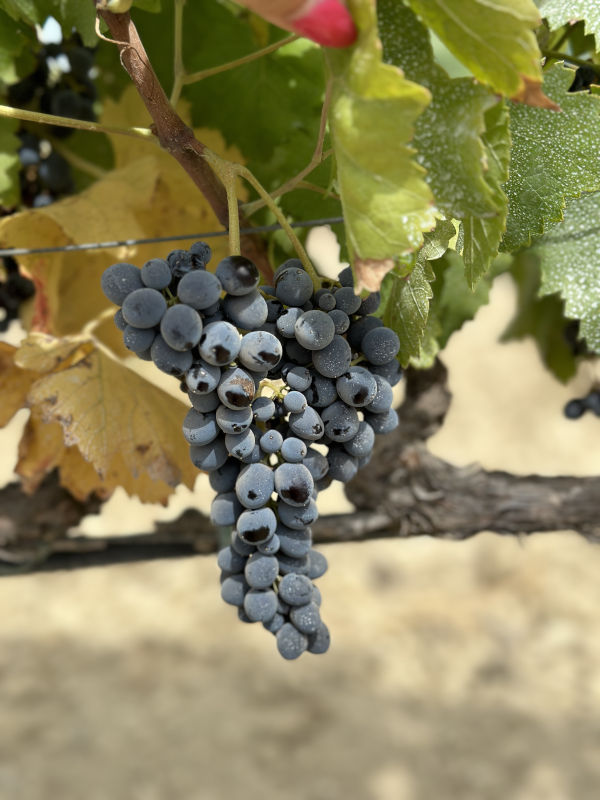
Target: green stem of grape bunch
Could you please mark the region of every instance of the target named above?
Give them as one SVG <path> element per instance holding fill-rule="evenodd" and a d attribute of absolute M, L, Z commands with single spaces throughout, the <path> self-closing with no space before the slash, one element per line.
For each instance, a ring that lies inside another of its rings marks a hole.
<path fill-rule="evenodd" d="M 272 212 L 291 242 L 305 270 L 310 276 L 316 291 L 321 287 L 321 279 L 312 264 L 305 249 L 281 210 L 267 191 L 249 169 L 242 165 L 225 160 L 206 148 L 203 156 L 221 180 L 226 189 L 229 217 L 230 253 L 239 255 L 240 249 L 239 220 L 239 208 L 235 186 L 236 178 L 240 177 L 247 181 L 256 191 L 262 199 L 264 203 Z"/>

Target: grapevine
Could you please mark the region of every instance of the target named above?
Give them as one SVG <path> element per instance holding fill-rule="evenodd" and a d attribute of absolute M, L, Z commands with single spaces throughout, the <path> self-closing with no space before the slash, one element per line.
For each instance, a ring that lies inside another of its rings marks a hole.
<path fill-rule="evenodd" d="M 110 497 L 118 486 L 141 499 L 166 504 L 178 484 L 192 488 L 199 471 L 208 472 L 213 498 L 207 552 L 218 548 L 222 595 L 242 619 L 270 630 L 284 659 L 326 651 L 330 643 L 317 582 L 328 564 L 313 544 L 353 537 L 430 534 L 465 538 L 484 527 L 507 533 L 572 526 L 595 537 L 595 483 L 579 483 L 590 507 L 574 513 L 567 478 L 528 478 L 453 466 L 433 457 L 425 442 L 440 426 L 448 406 L 443 351 L 453 335 L 486 304 L 496 280 L 513 280 L 517 298 L 514 318 L 505 320 L 504 340 L 530 338 L 558 382 L 576 380 L 554 404 L 569 420 L 587 418 L 568 429 L 575 435 L 599 414 L 597 356 L 600 351 L 600 143 L 588 132 L 600 126 L 600 35 L 596 4 L 583 0 L 571 14 L 553 0 L 473 0 L 467 15 L 459 3 L 383 0 L 233 4 L 114 0 L 54 3 L 63 41 L 53 45 L 37 40 L 46 20 L 41 5 L 0 1 L 0 27 L 13 48 L 0 63 L 0 121 L 6 168 L 0 176 L 3 328 L 13 338 L 1 344 L 6 423 L 21 407 L 29 409 L 16 472 L 32 493 L 57 469 L 57 481 L 82 504 Z M 332 219 L 346 268 L 327 277 L 296 225 Z M 334 480 L 350 485 L 357 514 L 344 516 L 344 533 L 317 512 L 318 496 Z M 132 353 L 181 386 L 179 400 L 131 367 Z M 168 235 L 183 237 L 175 250 L 147 246 Z M 398 410 L 393 387 L 405 375 L 406 399 Z M 25 564 L 36 566 L 55 545 L 44 543 Z M 504 513 L 513 492 L 520 498 L 517 517 Z"/>

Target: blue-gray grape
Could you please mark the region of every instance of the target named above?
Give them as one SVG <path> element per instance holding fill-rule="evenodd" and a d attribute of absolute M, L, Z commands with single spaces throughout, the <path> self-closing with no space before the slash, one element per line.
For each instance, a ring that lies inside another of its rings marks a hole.
<path fill-rule="evenodd" d="M 248 407 L 235 410 L 220 404 L 216 411 L 216 423 L 224 434 L 238 434 L 244 432 L 251 425 L 253 418 L 252 408 Z"/>
<path fill-rule="evenodd" d="M 117 263 L 107 268 L 102 275 L 101 282 L 102 289 L 106 297 L 113 303 L 117 305 L 122 306 L 126 298 L 137 289 L 141 289 L 144 285 L 141 278 L 141 270 L 134 265 L 127 263 Z"/>
<path fill-rule="evenodd" d="M 202 320 L 198 312 L 189 306 L 182 304 L 178 304 L 167 309 L 160 322 L 161 335 L 169 346 L 175 350 L 180 351 L 192 350 L 200 340 L 203 327 Z"/>
<path fill-rule="evenodd" d="M 209 323 L 204 329 L 201 335 L 199 349 L 201 357 L 209 364 L 217 366 L 226 366 L 232 363 L 239 353 L 241 342 L 241 336 L 234 326 L 224 321 Z"/>
<path fill-rule="evenodd" d="M 271 590 L 262 590 L 251 588 L 246 594 L 244 598 L 244 609 L 250 620 L 254 622 L 267 622 L 275 616 L 277 605 L 277 600 L 275 592 Z"/>
<path fill-rule="evenodd" d="M 290 623 L 286 623 L 277 631 L 276 638 L 278 651 L 285 660 L 292 660 L 297 658 L 308 648 L 308 640 L 306 636 L 298 631 L 294 625 Z"/>
<path fill-rule="evenodd" d="M 159 324 L 167 308 L 166 300 L 161 293 L 154 289 L 145 287 L 134 290 L 124 300 L 122 308 L 123 315 L 128 324 L 138 328 L 153 328 Z"/>
<path fill-rule="evenodd" d="M 140 279 L 146 287 L 160 291 L 167 288 L 170 284 L 172 279 L 172 274 L 169 265 L 166 260 L 158 258 L 154 258 L 145 263 L 141 270 Z"/>
<path fill-rule="evenodd" d="M 258 329 L 266 322 L 268 311 L 266 302 L 262 296 L 257 290 L 242 296 L 226 295 L 223 301 L 223 309 L 226 316 L 237 328 L 247 331 L 252 331 Z"/>
<path fill-rule="evenodd" d="M 220 430 L 216 422 L 216 417 L 214 412 L 202 414 L 194 409 L 190 409 L 185 417 L 182 428 L 184 438 L 190 445 L 200 445 L 207 444 L 215 440 L 220 435 Z"/>
<path fill-rule="evenodd" d="M 235 255 L 224 258 L 216 267 L 216 275 L 224 289 L 229 295 L 238 296 L 244 296 L 254 291 L 258 287 L 260 276 L 257 267 L 253 262 L 243 256 Z"/>
<path fill-rule="evenodd" d="M 249 465 L 241 469 L 235 485 L 235 489 L 237 496 L 244 507 L 248 509 L 259 509 L 267 505 L 274 490 L 274 477 L 273 470 L 267 465 L 259 463 Z"/>
<path fill-rule="evenodd" d="M 185 275 L 180 281 L 178 285 L 177 295 L 182 304 L 186 304 L 196 310 L 208 310 L 212 306 L 219 301 L 222 290 L 221 284 L 218 278 L 212 273 L 202 270 L 196 270 Z"/>
<path fill-rule="evenodd" d="M 297 507 L 306 506 L 311 498 L 311 496 L 314 486 L 314 482 L 312 476 L 304 464 L 283 463 L 275 470 L 274 477 L 275 490 L 282 499 L 290 505 Z"/>
<path fill-rule="evenodd" d="M 279 572 L 279 568 L 278 559 L 274 556 L 265 555 L 258 552 L 249 557 L 245 565 L 244 574 L 247 582 L 251 588 L 258 589 L 266 589 L 270 587 L 276 579 Z"/>
<path fill-rule="evenodd" d="M 313 351 L 321 350 L 331 343 L 335 335 L 335 326 L 334 322 L 328 314 L 320 310 L 311 310 L 301 315 L 296 322 L 294 327 L 295 337 L 299 344 L 308 350 Z"/>
<path fill-rule="evenodd" d="M 311 602 L 304 605 L 292 608 L 289 615 L 290 621 L 298 631 L 304 634 L 313 634 L 317 632 L 320 626 L 321 622 L 319 607 L 315 603 Z"/>

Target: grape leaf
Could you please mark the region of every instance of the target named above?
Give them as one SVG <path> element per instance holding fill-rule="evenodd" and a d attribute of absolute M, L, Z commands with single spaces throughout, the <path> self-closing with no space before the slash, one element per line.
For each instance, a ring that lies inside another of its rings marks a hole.
<path fill-rule="evenodd" d="M 16 82 L 20 77 L 15 63 L 26 44 L 30 41 L 30 37 L 24 28 L 22 24 L 10 18 L 7 14 L 0 10 L 0 81 L 9 84 Z"/>
<path fill-rule="evenodd" d="M 18 155 L 18 150 L 21 143 L 15 133 L 18 127 L 18 121 L 4 118 L 0 120 L 0 203 L 4 206 L 9 208 L 17 204 L 20 198 L 19 185 L 19 173 L 20 163 Z"/>
<path fill-rule="evenodd" d="M 454 226 L 450 221 L 438 221 L 435 231 L 424 233 L 424 244 L 418 253 L 414 255 L 403 271 L 398 266 L 386 276 L 382 286 L 382 298 L 379 313 L 386 325 L 396 331 L 400 339 L 400 350 L 398 357 L 402 366 L 406 366 L 414 359 L 419 359 L 426 331 L 429 311 L 429 303 L 434 294 L 430 284 L 436 278 L 430 261 L 441 257 L 446 250 L 449 242 L 456 234 Z"/>
<path fill-rule="evenodd" d="M 411 9 L 394 0 L 378 0 L 378 13 L 385 60 L 401 68 L 407 78 L 425 86 L 432 93 L 432 102 L 416 121 L 413 144 L 418 152 L 418 161 L 427 171 L 427 180 L 435 196 L 436 204 L 447 217 L 464 220 L 465 240 L 464 254 L 467 278 L 472 287 L 487 269 L 496 255 L 505 224 L 508 201 L 501 186 L 507 180 L 510 145 L 507 114 L 504 106 L 490 90 L 468 78 L 451 79 L 435 61 L 427 29 L 420 23 Z"/>
<path fill-rule="evenodd" d="M 580 334 L 585 340 L 589 350 L 600 353 L 600 227 L 598 223 L 600 216 L 600 192 L 572 199 L 566 207 L 563 220 L 549 230 L 532 245 L 531 252 L 539 257 L 541 265 L 541 283 L 540 294 L 545 295 L 557 293 L 564 299 L 566 317 L 580 320 Z"/>
<path fill-rule="evenodd" d="M 52 9 L 51 14 L 60 24 L 65 38 L 70 36 L 74 27 L 80 35 L 85 46 L 93 47 L 99 42 L 95 32 L 95 22 L 96 18 L 95 7 L 92 2 L 82 2 L 82 0 L 52 0 Z"/>
<path fill-rule="evenodd" d="M 417 249 L 423 240 L 423 232 L 432 228 L 436 222 L 432 195 L 427 185 L 423 168 L 413 160 L 414 151 L 408 144 L 414 134 L 415 121 L 429 102 L 430 94 L 425 88 L 405 79 L 395 67 L 382 63 L 373 0 L 360 0 L 350 5 L 359 29 L 359 37 L 355 47 L 328 52 L 327 57 L 333 82 L 330 118 L 331 136 L 338 168 L 337 183 L 343 206 L 349 253 L 357 278 L 357 292 L 366 287 L 373 292 L 378 288 L 384 273 L 393 268 L 394 259 Z M 362 272 L 363 265 L 368 262 L 366 274 Z"/>
<path fill-rule="evenodd" d="M 19 443 L 18 460 L 14 471 L 21 477 L 21 486 L 25 492 L 32 493 L 36 490 L 47 474 L 53 470 L 58 468 L 60 485 L 67 489 L 73 496 L 83 502 L 93 493 L 103 499 L 107 499 L 115 488 L 101 479 L 90 463 L 85 460 L 76 446 L 65 448 L 61 424 L 45 422 L 39 409 L 33 408 Z"/>
<path fill-rule="evenodd" d="M 511 273 L 517 288 L 517 309 L 514 317 L 502 335 L 501 342 L 530 337 L 534 339 L 543 362 L 546 366 L 560 381 L 565 382 L 572 378 L 576 371 L 576 361 L 566 335 L 566 324 L 562 300 L 555 294 L 539 297 L 540 281 L 539 258 L 531 250 L 518 253 L 513 262 Z"/>
<path fill-rule="evenodd" d="M 77 30 L 82 38 L 84 45 L 92 47 L 96 45 L 98 40 L 95 33 L 95 10 L 93 2 L 82 2 L 82 0 L 0 0 L 0 8 L 13 20 L 23 22 L 31 26 L 42 25 L 48 16 L 53 16 L 61 26 L 64 38 L 70 37 L 73 27 Z M 0 34 L 4 29 L 4 21 L 0 25 Z"/>
<path fill-rule="evenodd" d="M 474 289 L 478 281 L 490 268 L 499 251 L 499 247 L 505 232 L 508 213 L 508 199 L 502 188 L 509 176 L 509 168 L 511 157 L 511 146 L 509 126 L 509 115 L 505 104 L 499 104 L 486 111 L 484 116 L 486 128 L 482 138 L 485 149 L 487 169 L 484 178 L 499 201 L 498 211 L 494 217 L 480 217 L 473 215 L 466 216 L 461 225 L 463 240 L 462 254 L 465 267 L 465 274 L 470 287 Z"/>
<path fill-rule="evenodd" d="M 532 0 L 504 0 L 500 3 L 491 3 L 486 0 L 409 0 L 409 5 L 436 34 L 454 55 L 472 71 L 476 78 L 504 95 L 529 104 L 550 107 L 549 102 L 541 90 L 541 56 L 533 30 L 539 25 L 540 16 Z"/>
<path fill-rule="evenodd" d="M 566 199 L 600 188 L 600 138 L 589 134 L 600 126 L 600 98 L 587 93 L 568 94 L 574 72 L 557 63 L 545 73 L 544 88 L 553 99 L 560 103 L 562 112 L 556 113 L 511 103 L 510 116 L 512 143 L 510 176 L 505 188 L 509 199 L 509 214 L 502 249 L 512 252 L 530 243 L 532 237 L 542 234 L 551 223 L 561 219 Z"/>
<path fill-rule="evenodd" d="M 4 427 L 20 409 L 24 407 L 27 395 L 32 382 L 36 377 L 36 373 L 19 367 L 13 362 L 16 348 L 4 342 L 0 342 L 0 392 L 2 399 L 0 406 L 0 427 Z"/>
<path fill-rule="evenodd" d="M 549 25 L 552 30 L 571 23 L 576 20 L 585 20 L 585 33 L 594 35 L 597 42 L 600 42 L 600 5 L 597 0 L 542 0 L 538 5 L 540 12 L 548 21 Z"/>
<path fill-rule="evenodd" d="M 58 422 L 62 427 L 66 447 L 76 447 L 85 461 L 89 462 L 101 478 L 89 491 L 107 492 L 122 485 L 127 492 L 140 494 L 141 499 L 165 502 L 169 493 L 180 482 L 191 488 L 198 474 L 189 459 L 188 447 L 181 435 L 181 425 L 185 412 L 184 404 L 157 386 L 152 385 L 117 359 L 80 337 L 53 339 L 43 334 L 31 334 L 15 355 L 15 362 L 19 367 L 39 372 L 28 393 L 28 403 L 41 414 L 45 423 Z M 35 437 L 38 454 L 36 461 L 43 459 L 44 449 L 39 443 L 40 431 Z"/>
<path fill-rule="evenodd" d="M 42 24 L 51 11 L 52 0 L 0 0 L 0 8 L 14 20 L 19 20 L 31 25 Z"/>
<path fill-rule="evenodd" d="M 133 0 L 133 6 L 149 12 L 156 13 L 161 10 L 161 0 Z"/>

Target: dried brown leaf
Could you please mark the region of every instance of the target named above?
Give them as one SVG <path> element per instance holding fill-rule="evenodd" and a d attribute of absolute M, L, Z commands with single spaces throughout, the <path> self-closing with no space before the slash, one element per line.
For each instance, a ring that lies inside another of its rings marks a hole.
<path fill-rule="evenodd" d="M 394 268 L 394 261 L 391 259 L 378 260 L 374 259 L 360 259 L 356 258 L 354 262 L 354 270 L 356 286 L 355 290 L 357 294 L 365 290 L 372 292 L 378 291 L 386 274 Z"/>

